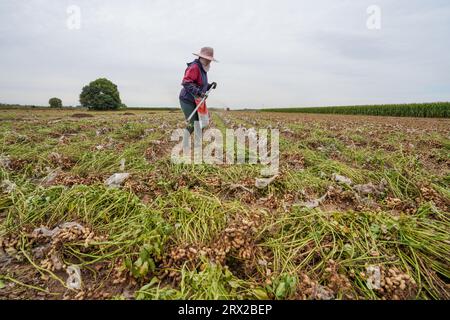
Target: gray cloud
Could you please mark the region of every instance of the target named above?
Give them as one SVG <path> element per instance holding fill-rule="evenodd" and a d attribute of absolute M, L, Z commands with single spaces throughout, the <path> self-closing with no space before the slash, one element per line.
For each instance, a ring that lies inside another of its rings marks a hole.
<path fill-rule="evenodd" d="M 373 2 L 364 0 L 319 0 L 314 2 L 289 0 L 271 1 L 266 0 L 228 1 L 209 0 L 133 1 L 66 1 L 36 0 L 24 1 L 2 0 L 0 6 L 0 102 L 39 104 L 45 104 L 51 96 L 60 96 L 66 104 L 76 105 L 82 86 L 99 77 L 108 77 L 119 86 L 123 101 L 130 106 L 177 106 L 181 79 L 187 62 L 193 60 L 191 53 L 206 45 L 214 46 L 220 63 L 213 65 L 209 79 L 218 81 L 220 86 L 211 98 L 210 105 L 236 107 L 327 105 L 450 100 L 449 50 L 450 8 L 448 1 L 432 0 L 428 1 L 382 0 L 377 1 L 382 10 L 382 30 L 374 31 L 366 29 L 367 8 Z M 74 4 L 81 8 L 82 26 L 80 30 L 70 30 L 66 27 L 67 7 Z"/>

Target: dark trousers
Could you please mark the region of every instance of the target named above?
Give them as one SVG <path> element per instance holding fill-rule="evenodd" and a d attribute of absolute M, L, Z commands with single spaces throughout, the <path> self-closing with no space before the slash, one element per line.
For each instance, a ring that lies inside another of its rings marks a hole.
<path fill-rule="evenodd" d="M 186 120 L 187 120 L 194 110 L 195 110 L 196 106 L 194 102 L 191 102 L 180 99 L 180 102 L 181 108 L 185 116 Z M 198 113 L 196 112 L 194 116 L 191 119 L 189 124 L 186 129 L 188 130 L 191 135 L 194 130 L 194 123 L 199 121 Z"/>

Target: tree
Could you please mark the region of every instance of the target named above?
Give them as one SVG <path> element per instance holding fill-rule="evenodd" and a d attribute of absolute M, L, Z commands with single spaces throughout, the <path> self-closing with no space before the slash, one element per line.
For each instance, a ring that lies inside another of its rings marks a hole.
<path fill-rule="evenodd" d="M 107 79 L 105 78 L 101 78 L 92 82 L 88 85 L 83 88 L 80 97 L 80 102 L 82 106 L 90 109 L 99 110 L 113 110 L 121 108 L 123 105 L 121 101 L 119 92 L 116 85 Z"/>
<path fill-rule="evenodd" d="M 51 108 L 61 108 L 63 107 L 62 102 L 62 100 L 58 98 L 54 97 L 49 100 L 49 104 Z"/>

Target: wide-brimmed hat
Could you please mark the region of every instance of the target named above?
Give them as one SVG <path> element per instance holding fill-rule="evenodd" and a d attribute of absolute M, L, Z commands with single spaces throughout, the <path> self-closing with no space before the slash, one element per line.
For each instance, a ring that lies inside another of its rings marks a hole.
<path fill-rule="evenodd" d="M 206 59 L 211 61 L 218 62 L 214 57 L 214 49 L 210 47 L 205 47 L 201 49 L 200 53 L 193 53 L 193 55 Z"/>

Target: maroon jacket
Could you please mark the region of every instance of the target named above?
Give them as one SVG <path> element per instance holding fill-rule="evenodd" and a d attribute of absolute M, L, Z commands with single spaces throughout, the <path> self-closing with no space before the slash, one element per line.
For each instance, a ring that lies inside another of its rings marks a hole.
<path fill-rule="evenodd" d="M 208 82 L 208 78 L 207 74 L 198 58 L 192 62 L 187 64 L 187 68 L 182 82 L 183 89 L 181 91 L 179 98 L 184 101 L 190 102 L 195 104 L 195 97 L 199 97 L 203 93 L 207 92 L 211 86 Z"/>

